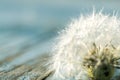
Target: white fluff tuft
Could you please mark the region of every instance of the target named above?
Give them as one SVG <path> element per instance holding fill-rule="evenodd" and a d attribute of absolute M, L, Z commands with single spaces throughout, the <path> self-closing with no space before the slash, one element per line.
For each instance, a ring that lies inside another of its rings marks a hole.
<path fill-rule="evenodd" d="M 103 47 L 107 44 L 111 43 L 112 44 L 116 47 L 119 48 L 120 44 L 120 19 L 119 19 L 115 16 L 111 16 L 105 15 L 101 13 L 94 13 L 91 15 L 85 16 L 81 16 L 81 17 L 77 19 L 72 21 L 68 26 L 67 28 L 63 30 L 60 34 L 58 43 L 56 44 L 52 58 L 52 62 L 53 64 L 48 68 L 55 71 L 54 72 L 53 75 L 47 80 L 79 80 L 77 79 L 85 80 L 89 80 L 83 67 L 82 64 L 83 59 L 91 48 L 92 44 L 95 43 L 100 46 Z"/>

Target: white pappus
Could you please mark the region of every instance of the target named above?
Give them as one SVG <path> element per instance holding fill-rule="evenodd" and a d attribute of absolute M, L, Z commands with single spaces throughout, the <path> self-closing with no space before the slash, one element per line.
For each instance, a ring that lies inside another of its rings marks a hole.
<path fill-rule="evenodd" d="M 48 64 L 50 65 L 46 66 L 47 70 L 45 75 L 47 75 L 41 80 L 111 80 L 115 77 L 113 76 L 120 75 L 117 73 L 120 66 L 119 62 L 120 52 L 120 20 L 119 18 L 115 16 L 111 16 L 103 14 L 101 12 L 99 13 L 94 13 L 90 15 L 85 16 L 81 16 L 80 18 L 73 20 L 71 22 L 68 26 L 68 27 L 63 30 L 60 34 L 58 38 L 59 38 L 56 45 L 53 48 L 54 50 L 50 59 L 47 63 Z"/>

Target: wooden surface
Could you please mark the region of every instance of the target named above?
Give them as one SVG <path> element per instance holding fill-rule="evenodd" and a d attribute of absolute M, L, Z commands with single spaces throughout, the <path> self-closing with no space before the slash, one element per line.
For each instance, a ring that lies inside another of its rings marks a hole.
<path fill-rule="evenodd" d="M 0 72 L 0 80 L 41 80 L 43 79 L 39 79 L 43 73 L 43 71 L 46 71 L 42 69 L 46 69 L 43 67 L 44 63 L 43 62 L 47 61 L 48 57 L 47 59 L 48 56 L 44 56 L 44 60 L 43 58 L 42 60 L 43 56 L 40 57 L 39 57 L 35 59 L 27 61 L 26 62 L 19 65 L 17 65 L 11 66 L 13 67 L 8 70 L 6 69 Z"/>
<path fill-rule="evenodd" d="M 2 33 L 4 34 L 0 34 L 0 41 L 1 39 L 0 44 L 0 80 L 44 80 L 41 78 L 45 76 L 40 76 L 43 75 L 43 74 L 46 69 L 43 65 L 45 65 L 47 60 L 49 59 L 48 55 L 46 55 L 49 50 L 47 49 L 50 47 L 50 43 L 49 42 L 51 41 L 47 40 L 46 42 L 43 42 L 39 39 L 34 39 L 33 37 L 17 35 L 10 34 L 8 33 L 9 34 Z M 44 45 L 48 45 L 49 46 L 44 46 Z"/>

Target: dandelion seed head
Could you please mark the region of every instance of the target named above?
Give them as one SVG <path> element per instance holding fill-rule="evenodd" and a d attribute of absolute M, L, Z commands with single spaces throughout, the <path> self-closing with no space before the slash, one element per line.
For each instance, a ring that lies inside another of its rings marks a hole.
<path fill-rule="evenodd" d="M 104 71 L 100 73 L 98 73 L 102 68 L 103 67 L 107 66 L 108 72 L 110 73 L 110 77 L 106 78 L 105 79 L 105 80 L 109 80 L 114 73 L 114 69 L 113 65 L 111 61 L 119 55 L 120 41 L 120 35 L 119 37 L 120 31 L 120 19 L 115 16 L 111 16 L 103 14 L 101 12 L 99 13 L 94 13 L 90 15 L 86 16 L 82 16 L 79 18 L 75 20 L 71 20 L 73 21 L 68 25 L 68 27 L 63 30 L 60 34 L 58 38 L 59 38 L 57 43 L 54 47 L 54 52 L 52 55 L 52 59 L 51 61 L 53 62 L 49 68 L 49 69 L 54 70 L 54 73 L 49 80 L 79 80 L 77 79 L 84 80 L 90 80 L 90 78 L 95 77 L 96 77 L 97 80 L 99 75 L 100 76 L 104 77 L 103 73 Z M 96 62 L 93 61 L 91 64 L 89 59 L 92 57 L 95 57 Z M 93 52 L 91 50 L 99 51 L 94 54 L 93 53 Z M 87 64 L 91 66 L 92 67 L 86 68 Z M 97 47 L 95 49 L 94 42 Z M 93 68 L 91 65 L 92 63 L 94 66 Z M 111 45 L 109 46 L 105 47 L 107 46 L 105 45 Z M 88 61 L 87 59 L 84 59 L 88 57 Z M 104 75 L 108 75 L 107 73 Z M 98 80 L 102 80 L 101 78 Z M 100 60 L 105 59 L 102 61 Z M 114 48 L 115 46 L 115 50 Z M 107 50 L 108 48 L 108 52 Z"/>

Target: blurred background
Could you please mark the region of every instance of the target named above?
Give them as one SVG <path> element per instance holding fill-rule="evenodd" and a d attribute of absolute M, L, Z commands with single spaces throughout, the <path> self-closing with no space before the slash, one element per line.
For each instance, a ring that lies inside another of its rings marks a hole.
<path fill-rule="evenodd" d="M 102 9 L 103 9 L 103 13 L 112 15 L 115 12 L 119 17 L 120 15 L 120 0 L 0 0 L 0 67 L 0 71 L 7 70 L 12 66 L 24 63 L 25 62 L 35 58 L 40 55 L 45 53 L 49 53 L 51 50 L 59 31 L 65 28 L 67 24 L 69 24 L 72 18 L 77 18 L 82 14 L 90 14 L 93 12 L 93 8 L 95 8 L 96 12 L 98 12 Z M 7 68 L 6 66 L 7 63 Z"/>

